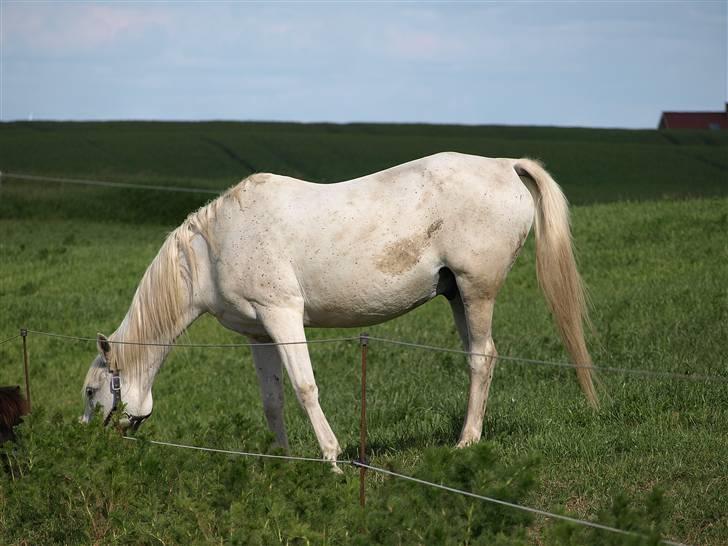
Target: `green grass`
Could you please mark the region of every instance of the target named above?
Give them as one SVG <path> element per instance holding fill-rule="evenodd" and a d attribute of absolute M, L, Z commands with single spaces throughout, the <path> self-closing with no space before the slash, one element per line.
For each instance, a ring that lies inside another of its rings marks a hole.
<path fill-rule="evenodd" d="M 1 170 L 221 188 L 248 174 L 241 163 L 201 136 L 219 142 L 257 170 L 273 170 L 325 181 L 347 178 L 444 148 L 494 155 L 535 155 L 545 160 L 573 201 L 574 234 L 583 275 L 590 288 L 595 328 L 590 344 L 595 361 L 603 366 L 728 376 L 725 353 L 728 336 L 726 138 L 723 134 L 528 128 L 236 124 L 0 124 Z M 599 414 L 589 411 L 570 370 L 501 361 L 493 381 L 482 443 L 465 451 L 454 450 L 466 406 L 467 367 L 462 357 L 371 343 L 368 388 L 370 446 L 372 463 L 520 503 L 694 544 L 728 544 L 728 385 L 602 373 L 604 404 Z M 34 416 L 21 430 L 22 442 L 11 458 L 15 474 L 0 480 L 0 543 L 262 543 L 343 543 L 624 544 L 625 538 L 563 525 L 370 474 L 368 515 L 363 520 L 357 504 L 357 472 L 348 467 L 340 478 L 311 463 L 280 464 L 187 452 L 121 440 L 111 431 L 77 425 L 83 376 L 96 350 L 93 344 L 29 336 Z M 21 327 L 84 336 L 112 332 L 122 319 L 138 281 L 168 231 L 205 198 L 192 195 L 3 182 L 0 198 L 0 341 Z M 140 437 L 230 449 L 268 450 L 268 439 L 248 350 L 179 349 L 174 350 L 155 383 L 155 411 Z M 496 302 L 494 337 L 500 354 L 563 362 L 566 358 L 535 281 L 533 243 L 530 239 Z M 311 345 L 322 405 L 349 459 L 355 457 L 358 443 L 358 349 L 357 345 Z M 369 330 L 371 335 L 457 348 L 457 338 L 445 300 L 437 300 L 404 317 Z M 292 454 L 318 456 L 318 448 L 308 422 L 287 385 L 287 418 Z M 18 341 L 0 346 L 0 384 L 22 384 L 22 355 Z M 205 316 L 189 329 L 185 341 L 234 343 L 241 340 Z M 355 331 L 310 330 L 310 338 L 359 334 Z"/>
<path fill-rule="evenodd" d="M 130 122 L 97 123 L 21 122 L 0 124 L 0 166 L 4 171 L 61 176 L 65 174 L 125 181 L 225 188 L 253 172 L 269 171 L 324 182 L 349 179 L 436 152 L 452 150 L 494 157 L 535 157 L 544 160 L 573 203 L 582 204 L 630 199 L 727 195 L 725 174 L 728 167 L 728 135 L 720 132 L 692 131 L 610 130 L 554 128 L 433 126 L 429 125 L 350 125 L 218 122 L 192 123 Z M 152 217 L 154 210 L 144 209 Z"/>

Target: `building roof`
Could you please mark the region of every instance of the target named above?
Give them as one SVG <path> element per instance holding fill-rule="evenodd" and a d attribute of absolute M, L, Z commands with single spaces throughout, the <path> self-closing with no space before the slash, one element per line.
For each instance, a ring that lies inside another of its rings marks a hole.
<path fill-rule="evenodd" d="M 728 104 L 725 112 L 663 112 L 658 128 L 663 129 L 728 129 Z"/>

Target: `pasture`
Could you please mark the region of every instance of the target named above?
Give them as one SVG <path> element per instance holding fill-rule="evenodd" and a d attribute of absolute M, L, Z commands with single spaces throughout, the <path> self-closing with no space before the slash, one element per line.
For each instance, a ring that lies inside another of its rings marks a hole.
<path fill-rule="evenodd" d="M 603 408 L 596 414 L 588 408 L 571 369 L 500 361 L 494 375 L 481 444 L 455 451 L 467 400 L 467 368 L 464 357 L 371 342 L 368 378 L 370 458 L 373 464 L 498 498 L 646 534 L 645 540 L 564 524 L 369 473 L 367 511 L 362 515 L 357 502 L 358 472 L 349 467 L 338 477 L 318 463 L 282 463 L 187 451 L 121 439 L 114 431 L 75 423 L 83 408 L 80 390 L 95 344 L 29 335 L 33 415 L 21 429 L 19 449 L 6 455 L 12 470 L 0 478 L 0 543 L 54 543 L 591 544 L 655 543 L 658 536 L 690 544 L 728 544 L 728 384 L 601 372 Z M 573 232 L 582 275 L 590 289 L 594 327 L 589 342 L 596 365 L 728 377 L 728 261 L 728 135 L 720 133 L 497 127 L 203 123 L 38 123 L 0 124 L 0 167 L 3 171 L 223 190 L 252 172 L 272 171 L 326 183 L 358 176 L 437 151 L 451 150 L 495 156 L 542 158 L 573 204 Z M 141 276 L 168 232 L 208 198 L 202 195 L 3 181 L 0 190 L 0 342 L 23 328 L 88 337 L 111 333 L 122 319 Z M 177 349 L 173 351 L 155 382 L 155 412 L 137 437 L 226 449 L 265 452 L 271 447 L 248 349 Z M 494 338 L 500 355 L 565 362 L 565 354 L 536 283 L 532 235 L 495 303 Z M 355 459 L 358 442 L 359 350 L 356 342 L 310 346 L 322 405 L 348 459 Z M 445 299 L 438 299 L 395 321 L 368 329 L 372 336 L 457 348 L 459 343 Z M 318 447 L 308 421 L 287 388 L 286 415 L 292 454 L 318 457 Z M 204 316 L 180 340 L 189 343 L 238 343 L 241 339 Z M 0 384 L 23 384 L 20 339 L 0 346 Z M 359 330 L 309 330 L 309 339 L 359 335 Z"/>

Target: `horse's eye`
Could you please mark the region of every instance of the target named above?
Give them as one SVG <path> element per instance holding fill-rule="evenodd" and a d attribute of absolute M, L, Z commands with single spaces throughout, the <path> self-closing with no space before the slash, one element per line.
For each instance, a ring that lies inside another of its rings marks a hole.
<path fill-rule="evenodd" d="M 87 387 L 86 390 L 86 394 L 88 398 L 92 398 L 94 393 L 94 391 L 91 387 Z"/>

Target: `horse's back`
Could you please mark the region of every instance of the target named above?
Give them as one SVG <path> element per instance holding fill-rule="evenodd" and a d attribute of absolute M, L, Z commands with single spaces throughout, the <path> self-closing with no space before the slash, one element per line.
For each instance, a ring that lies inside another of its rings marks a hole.
<path fill-rule="evenodd" d="M 318 184 L 276 174 L 255 174 L 242 182 L 231 191 L 236 199 L 229 216 L 225 231 L 235 224 L 248 228 L 254 225 L 275 224 L 286 237 L 290 228 L 300 237 L 310 235 L 323 246 L 353 238 L 358 241 L 375 237 L 385 240 L 387 232 L 397 238 L 412 230 L 429 229 L 441 220 L 445 229 L 467 229 L 469 222 L 488 217 L 495 221 L 503 214 L 513 214 L 519 207 L 512 202 L 526 200 L 527 213 L 532 215 L 532 203 L 528 203 L 530 195 L 515 172 L 510 159 L 496 159 L 452 152 L 443 152 L 348 181 L 329 184 Z"/>

